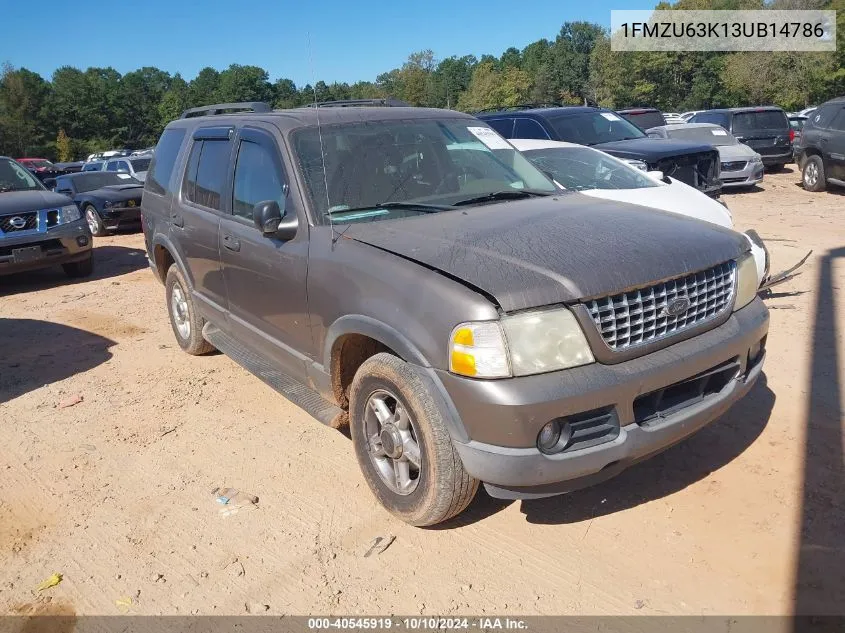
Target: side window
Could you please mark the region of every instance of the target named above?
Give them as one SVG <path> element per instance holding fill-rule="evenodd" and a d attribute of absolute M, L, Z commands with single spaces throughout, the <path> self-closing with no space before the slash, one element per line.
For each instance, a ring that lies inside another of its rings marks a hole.
<path fill-rule="evenodd" d="M 525 118 L 516 118 L 513 134 L 513 138 L 524 139 L 549 139 L 549 136 L 541 125 L 536 120 Z"/>
<path fill-rule="evenodd" d="M 514 119 L 504 118 L 502 119 L 486 119 L 485 121 L 495 130 L 501 135 L 506 138 L 513 138 Z"/>
<path fill-rule="evenodd" d="M 252 221 L 254 205 L 260 202 L 273 200 L 282 205 L 284 194 L 284 190 L 281 171 L 278 163 L 275 159 L 274 152 L 266 145 L 244 140 L 240 145 L 235 172 L 233 199 L 233 214 Z"/>
<path fill-rule="evenodd" d="M 203 140 L 194 142 L 185 177 L 185 196 L 189 201 L 208 208 L 217 210 L 221 208 L 221 195 L 227 176 L 227 170 L 231 145 L 228 140 Z"/>
<path fill-rule="evenodd" d="M 116 162 L 109 162 L 106 168 L 106 171 L 113 172 L 119 171 L 118 170 L 118 163 Z"/>
<path fill-rule="evenodd" d="M 824 105 L 819 107 L 816 111 L 811 113 L 806 125 L 819 128 L 824 128 L 828 127 L 836 115 L 839 108 L 834 105 Z"/>
<path fill-rule="evenodd" d="M 129 164 L 125 161 L 120 161 L 118 164 L 118 171 L 124 172 L 128 172 L 130 171 L 129 166 Z"/>
<path fill-rule="evenodd" d="M 838 113 L 832 120 L 830 127 L 835 130 L 840 131 L 845 131 L 845 108 L 840 108 Z"/>
<path fill-rule="evenodd" d="M 186 129 L 175 128 L 165 130 L 158 143 L 146 179 L 146 190 L 161 195 L 169 193 L 169 182 L 174 169 L 179 150 L 186 133 Z"/>

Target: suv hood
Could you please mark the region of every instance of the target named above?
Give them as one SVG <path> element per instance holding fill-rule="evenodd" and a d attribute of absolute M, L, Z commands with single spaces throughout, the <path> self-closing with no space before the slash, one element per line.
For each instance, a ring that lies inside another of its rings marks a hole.
<path fill-rule="evenodd" d="M 713 147 L 710 145 L 673 139 L 641 138 L 595 144 L 592 147 L 619 157 L 635 159 L 644 159 L 648 161 L 657 161 L 676 156 L 713 151 Z"/>
<path fill-rule="evenodd" d="M 747 240 L 738 233 L 672 213 L 617 202 L 600 200 L 575 193 L 546 198 L 500 203 L 406 219 L 351 224 L 342 235 L 379 248 L 452 276 L 492 297 L 507 312 L 607 295 L 694 272 L 740 256 L 749 248 Z"/>
<path fill-rule="evenodd" d="M 56 208 L 74 203 L 67 196 L 50 191 L 42 190 L 0 192 L 0 215 L 4 215 L 28 212 L 48 208 Z"/>

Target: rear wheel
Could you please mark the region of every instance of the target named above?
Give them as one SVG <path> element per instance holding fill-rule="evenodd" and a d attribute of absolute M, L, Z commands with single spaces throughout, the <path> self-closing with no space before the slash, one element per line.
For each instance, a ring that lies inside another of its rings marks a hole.
<path fill-rule="evenodd" d="M 89 256 L 88 258 L 82 261 L 63 264 L 62 267 L 66 275 L 71 278 L 80 278 L 90 276 L 93 271 L 93 256 Z"/>
<path fill-rule="evenodd" d="M 194 303 L 183 275 L 176 265 L 171 265 L 167 273 L 165 283 L 168 311 L 173 331 L 179 345 L 184 351 L 192 355 L 202 355 L 210 352 L 215 348 L 202 337 L 202 330 L 205 322 L 203 318 L 197 314 Z"/>
<path fill-rule="evenodd" d="M 106 231 L 101 218 L 95 207 L 89 204 L 84 207 L 84 212 L 85 218 L 92 235 L 97 236 L 106 236 Z"/>
<path fill-rule="evenodd" d="M 402 360 L 388 353 L 379 353 L 366 360 L 357 371 L 350 390 L 350 430 L 358 462 L 366 480 L 373 493 L 387 510 L 407 523 L 418 526 L 432 525 L 447 520 L 464 510 L 476 493 L 479 482 L 466 472 L 449 434 L 440 408 L 415 370 Z"/>
<path fill-rule="evenodd" d="M 824 167 L 821 157 L 813 155 L 806 158 L 802 172 L 802 184 L 805 189 L 812 192 L 820 192 L 825 190 L 826 186 Z"/>

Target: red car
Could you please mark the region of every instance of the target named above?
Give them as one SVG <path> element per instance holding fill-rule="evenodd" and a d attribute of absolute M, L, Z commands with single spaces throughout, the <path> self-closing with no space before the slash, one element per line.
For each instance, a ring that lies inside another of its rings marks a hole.
<path fill-rule="evenodd" d="M 38 173 L 48 171 L 55 171 L 55 167 L 53 163 L 48 160 L 41 158 L 21 158 L 16 160 L 32 171 Z"/>

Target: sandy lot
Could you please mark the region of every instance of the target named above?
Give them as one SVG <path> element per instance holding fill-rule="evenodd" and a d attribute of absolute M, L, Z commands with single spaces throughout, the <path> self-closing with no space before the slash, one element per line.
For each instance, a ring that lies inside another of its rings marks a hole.
<path fill-rule="evenodd" d="M 682 444 L 596 488 L 540 502 L 499 502 L 480 492 L 467 513 L 438 529 L 416 529 L 396 521 L 376 504 L 358 470 L 348 438 L 312 420 L 223 355 L 194 358 L 179 351 L 168 324 L 163 289 L 146 267 L 142 236 L 134 234 L 97 239 L 95 277 L 71 283 L 57 270 L 0 281 L 0 612 L 88 614 L 306 614 L 771 614 L 844 612 L 845 578 L 842 380 L 845 375 L 845 194 L 803 192 L 795 170 L 768 176 L 758 191 L 725 195 L 739 229 L 756 228 L 770 246 L 776 270 L 793 264 L 810 248 L 815 251 L 802 276 L 781 287 L 769 301 L 771 322 L 765 378 L 725 417 Z M 209 491 L 224 484 L 259 496 L 258 506 L 225 516 Z M 378 536 L 396 539 L 381 555 L 364 556 Z M 38 593 L 36 585 L 56 571 L 64 576 L 60 585 Z M 61 408 L 78 395 L 83 402 Z"/>

